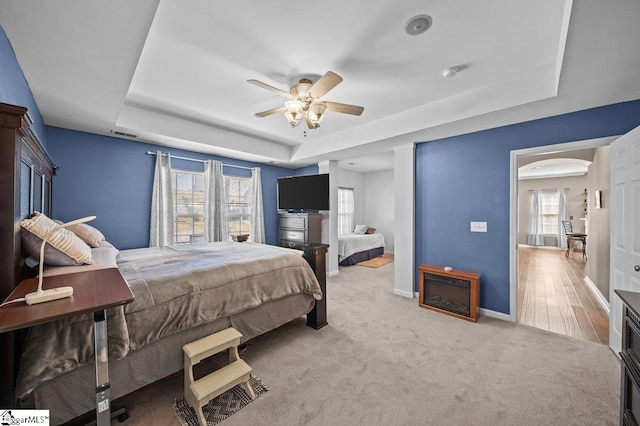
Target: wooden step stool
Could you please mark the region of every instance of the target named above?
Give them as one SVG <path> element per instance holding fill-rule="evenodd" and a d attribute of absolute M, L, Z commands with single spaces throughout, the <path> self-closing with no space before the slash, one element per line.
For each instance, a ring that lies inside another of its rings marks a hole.
<path fill-rule="evenodd" d="M 249 384 L 249 380 L 252 370 L 248 364 L 239 358 L 237 347 L 240 343 L 242 334 L 232 327 L 187 344 L 183 345 L 184 357 L 184 390 L 186 402 L 195 409 L 201 426 L 207 425 L 202 408 L 210 401 L 221 394 L 239 384 L 251 399 L 256 399 L 253 390 Z M 194 380 L 193 367 L 206 358 L 227 349 L 229 350 L 229 364 L 198 380 Z"/>

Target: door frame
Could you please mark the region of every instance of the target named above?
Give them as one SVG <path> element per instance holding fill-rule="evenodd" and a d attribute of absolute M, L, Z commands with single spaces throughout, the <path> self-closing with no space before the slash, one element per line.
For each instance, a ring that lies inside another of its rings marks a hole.
<path fill-rule="evenodd" d="M 510 151 L 510 224 L 509 241 L 510 245 L 509 252 L 510 288 L 510 306 L 509 321 L 516 323 L 518 316 L 518 205 L 518 157 L 526 155 L 532 155 L 564 151 L 570 151 L 582 149 L 595 148 L 608 145 L 614 140 L 623 135 L 614 136 L 585 140 L 514 150 Z"/>

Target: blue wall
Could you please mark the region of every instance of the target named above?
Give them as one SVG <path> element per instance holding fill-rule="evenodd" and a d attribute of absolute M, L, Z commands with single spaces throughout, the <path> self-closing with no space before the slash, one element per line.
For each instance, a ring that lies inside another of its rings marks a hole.
<path fill-rule="evenodd" d="M 2 27 L 0 25 L 0 102 L 19 106 L 26 107 L 33 121 L 33 130 L 44 146 L 46 146 L 46 133 L 44 121 L 37 106 L 27 81 L 18 62 L 13 49 Z"/>
<path fill-rule="evenodd" d="M 107 239 L 120 249 L 148 247 L 152 187 L 155 162 L 155 156 L 145 154 L 147 150 L 169 152 L 173 155 L 205 160 L 210 159 L 220 160 L 227 164 L 261 168 L 267 244 L 277 244 L 277 215 L 276 182 L 278 177 L 307 173 L 318 173 L 317 165 L 296 170 L 242 161 L 153 145 L 140 142 L 52 127 L 48 127 L 48 150 L 53 159 L 60 168 L 54 180 L 53 211 L 55 218 L 65 221 L 88 215 L 98 216 L 92 223 L 104 233 Z M 191 170 L 202 170 L 202 164 L 174 159 L 171 163 L 173 167 Z M 250 176 L 250 171 L 225 166 L 224 174 L 239 176 Z"/>
<path fill-rule="evenodd" d="M 448 138 L 419 144 L 416 149 L 416 264 L 447 265 L 456 268 L 481 273 L 481 307 L 508 314 L 510 310 L 509 258 L 510 180 L 510 151 L 527 148 L 623 134 L 640 125 L 640 101 L 632 101 Z M 470 221 L 487 221 L 488 233 L 470 233 Z"/>

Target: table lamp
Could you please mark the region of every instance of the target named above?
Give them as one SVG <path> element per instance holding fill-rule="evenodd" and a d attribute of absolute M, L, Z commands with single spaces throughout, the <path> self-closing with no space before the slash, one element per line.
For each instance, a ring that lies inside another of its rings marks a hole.
<path fill-rule="evenodd" d="M 26 294 L 25 298 L 28 305 L 31 305 L 56 300 L 72 296 L 73 292 L 73 287 L 68 286 L 42 290 L 43 280 L 44 252 L 46 244 L 50 238 L 52 236 L 61 229 L 66 227 L 90 221 L 96 218 L 96 216 L 89 216 L 55 226 L 48 231 L 43 240 L 40 248 L 39 265 L 38 286 L 37 291 Z"/>

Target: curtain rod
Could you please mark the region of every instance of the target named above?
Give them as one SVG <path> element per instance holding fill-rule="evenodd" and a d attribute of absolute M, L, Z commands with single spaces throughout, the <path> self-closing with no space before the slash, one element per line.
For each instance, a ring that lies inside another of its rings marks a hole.
<path fill-rule="evenodd" d="M 206 161 L 202 160 L 191 158 L 172 155 L 169 156 L 172 158 L 174 158 L 182 160 L 198 162 L 203 163 Z M 224 167 L 231 167 L 235 168 L 251 170 L 252 168 L 250 167 L 234 165 L 222 163 Z M 145 154 L 152 155 L 157 155 L 157 153 L 152 151 L 147 151 L 147 153 Z M 162 153 L 161 155 L 170 155 L 168 154 Z"/>
<path fill-rule="evenodd" d="M 559 189 L 557 188 L 555 189 L 530 189 L 527 191 L 531 192 L 536 190 L 541 191 L 545 191 L 547 192 L 552 191 L 556 191 Z M 564 188 L 565 192 L 566 191 L 570 190 L 570 188 Z"/>

